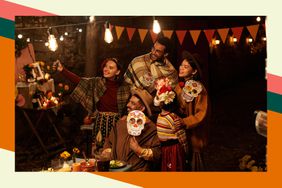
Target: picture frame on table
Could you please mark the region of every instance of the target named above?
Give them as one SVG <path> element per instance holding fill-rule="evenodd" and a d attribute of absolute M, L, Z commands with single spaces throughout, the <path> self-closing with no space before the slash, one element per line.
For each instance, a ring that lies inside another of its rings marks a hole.
<path fill-rule="evenodd" d="M 32 74 L 34 79 L 39 80 L 44 79 L 44 76 L 39 64 L 40 63 L 35 63 L 37 62 L 33 63 Z"/>

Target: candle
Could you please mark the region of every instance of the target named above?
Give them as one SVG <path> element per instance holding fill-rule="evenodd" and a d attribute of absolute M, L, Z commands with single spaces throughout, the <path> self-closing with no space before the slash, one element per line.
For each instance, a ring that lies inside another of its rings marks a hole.
<path fill-rule="evenodd" d="M 73 163 L 72 166 L 72 170 L 73 172 L 77 172 L 81 171 L 81 167 L 80 163 Z"/>

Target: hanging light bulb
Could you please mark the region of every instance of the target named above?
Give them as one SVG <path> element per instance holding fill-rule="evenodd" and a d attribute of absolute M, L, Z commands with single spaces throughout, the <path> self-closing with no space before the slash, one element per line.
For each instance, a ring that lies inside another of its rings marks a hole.
<path fill-rule="evenodd" d="M 50 27 L 47 31 L 48 35 L 49 33 L 48 40 L 48 44 L 49 42 L 48 48 L 52 51 L 56 51 L 58 47 L 58 44 L 55 37 L 51 32 L 52 27 L 51 29 Z"/>
<path fill-rule="evenodd" d="M 30 38 L 27 38 L 26 41 L 29 42 L 30 42 Z"/>
<path fill-rule="evenodd" d="M 89 18 L 89 22 L 92 23 L 95 21 L 95 16 L 90 16 Z"/>
<path fill-rule="evenodd" d="M 261 21 L 261 17 L 257 17 L 256 20 L 258 22 L 260 22 Z"/>
<path fill-rule="evenodd" d="M 109 22 L 106 22 L 105 27 L 105 33 L 104 38 L 105 42 L 110 43 L 113 41 L 113 37 L 109 26 Z"/>
<path fill-rule="evenodd" d="M 61 35 L 59 39 L 61 41 L 65 40 L 64 39 L 63 35 Z"/>
<path fill-rule="evenodd" d="M 161 29 L 160 25 L 159 24 L 158 20 L 154 19 L 156 18 L 154 16 L 153 27 L 153 32 L 157 34 L 160 33 Z"/>
<path fill-rule="evenodd" d="M 56 51 L 58 47 L 58 45 L 56 39 L 54 35 L 49 35 L 48 39 L 49 45 L 50 46 L 48 46 L 51 51 Z"/>

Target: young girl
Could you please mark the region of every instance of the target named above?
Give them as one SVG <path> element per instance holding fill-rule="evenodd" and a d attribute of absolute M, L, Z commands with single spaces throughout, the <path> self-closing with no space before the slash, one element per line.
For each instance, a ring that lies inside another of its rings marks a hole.
<path fill-rule="evenodd" d="M 130 95 L 130 89 L 129 85 L 120 80 L 121 70 L 121 66 L 116 58 L 108 58 L 103 61 L 102 65 L 103 77 L 81 78 L 68 70 L 62 66 L 60 62 L 57 62 L 58 65 L 57 70 L 61 72 L 66 78 L 77 85 L 73 92 L 71 96 L 75 101 L 80 103 L 87 111 L 89 115 L 85 117 L 84 122 L 91 123 L 94 121 L 93 135 L 96 145 L 97 149 L 103 146 L 105 140 L 108 136 L 112 128 L 123 113 L 126 108 L 127 101 Z"/>
<path fill-rule="evenodd" d="M 181 119 L 176 113 L 178 107 L 177 102 L 176 93 L 172 89 L 167 78 L 162 80 L 158 80 L 156 97 L 154 99 L 154 105 L 161 107 L 161 112 L 158 116 L 157 123 L 156 123 L 158 135 L 161 143 L 162 156 L 161 171 L 185 171 L 185 154 L 188 152 L 186 135 L 185 131 L 185 127 L 183 124 Z"/>
<path fill-rule="evenodd" d="M 206 127 L 206 121 L 208 106 L 208 97 L 207 92 L 205 88 L 201 82 L 201 71 L 199 63 L 193 55 L 185 51 L 183 54 L 182 62 L 179 68 L 179 78 L 180 82 L 175 89 L 182 113 L 186 116 L 183 120 L 186 127 L 187 132 L 186 132 L 190 139 L 189 144 L 190 146 L 190 141 L 192 147 L 188 147 L 192 149 L 191 155 L 188 160 L 192 163 L 190 165 L 192 171 L 200 171 L 204 170 L 204 164 L 202 156 L 202 151 L 204 146 L 206 142 Z"/>

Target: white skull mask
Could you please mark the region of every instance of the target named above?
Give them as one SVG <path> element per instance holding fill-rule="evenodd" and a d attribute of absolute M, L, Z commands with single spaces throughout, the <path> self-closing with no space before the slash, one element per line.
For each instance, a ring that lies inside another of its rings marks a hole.
<path fill-rule="evenodd" d="M 127 129 L 129 134 L 133 136 L 139 136 L 144 128 L 144 123 L 145 125 L 146 118 L 145 114 L 141 111 L 137 110 L 130 111 L 127 117 Z"/>
<path fill-rule="evenodd" d="M 186 102 L 190 102 L 194 100 L 193 99 L 199 95 L 202 90 L 202 86 L 199 82 L 192 80 L 190 80 L 186 82 L 181 94 L 183 98 Z"/>

